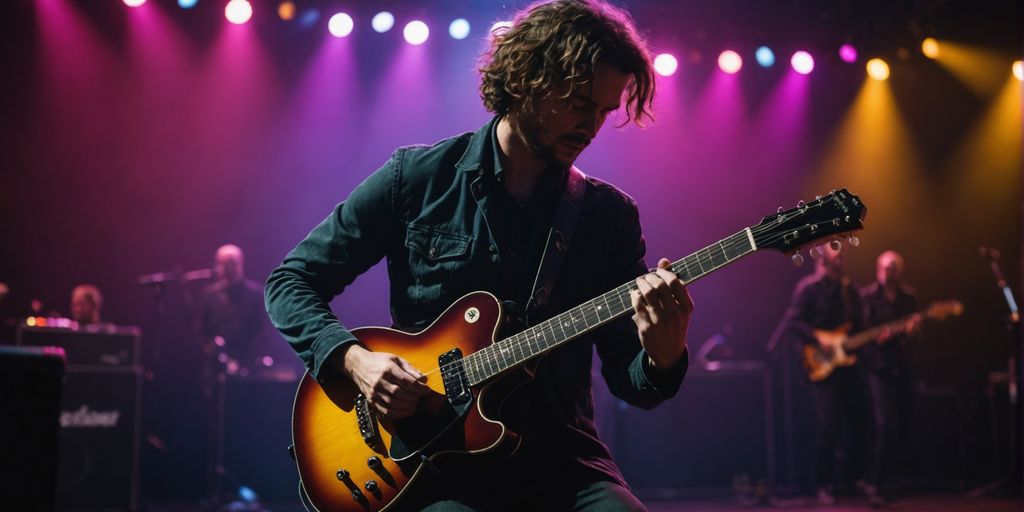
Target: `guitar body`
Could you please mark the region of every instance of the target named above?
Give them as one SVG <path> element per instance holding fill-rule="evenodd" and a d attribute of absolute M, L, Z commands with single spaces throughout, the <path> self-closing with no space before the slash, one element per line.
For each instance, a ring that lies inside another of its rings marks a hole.
<path fill-rule="evenodd" d="M 376 511 L 388 508 L 422 472 L 441 468 L 459 455 L 486 454 L 496 457 L 509 456 L 518 446 L 518 436 L 498 420 L 506 397 L 530 379 L 523 369 L 513 370 L 478 389 L 470 389 L 472 399 L 455 407 L 446 395 L 445 384 L 439 373 L 439 356 L 456 349 L 465 357 L 491 344 L 502 323 L 502 306 L 494 296 L 485 292 L 474 292 L 459 299 L 425 330 L 412 334 L 386 328 L 369 327 L 354 330 L 353 334 L 370 350 L 397 354 L 428 375 L 426 383 L 435 393 L 422 399 L 418 410 L 412 417 L 399 420 L 379 419 L 376 413 L 365 414 L 370 408 L 350 379 L 338 378 L 320 385 L 307 373 L 300 383 L 293 407 L 293 435 L 294 453 L 303 488 L 311 504 L 319 511 Z"/>
<path fill-rule="evenodd" d="M 817 343 L 804 345 L 802 352 L 802 360 L 809 379 L 813 382 L 821 382 L 830 376 L 837 367 L 851 366 L 856 363 L 857 357 L 847 354 L 843 347 L 842 341 L 846 338 L 849 326 L 845 325 L 833 330 L 815 330 L 816 339 L 832 340 L 834 348 L 829 351 L 824 349 Z"/>

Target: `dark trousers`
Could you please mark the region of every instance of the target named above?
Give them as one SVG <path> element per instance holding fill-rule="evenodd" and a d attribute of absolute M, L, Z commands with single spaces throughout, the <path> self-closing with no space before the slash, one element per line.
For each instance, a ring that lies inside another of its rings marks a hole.
<path fill-rule="evenodd" d="M 878 374 L 873 372 L 868 375 L 868 381 L 874 413 L 874 439 L 869 477 L 869 481 L 880 489 L 888 485 L 891 481 L 893 472 L 899 461 L 902 447 L 907 446 L 909 422 L 912 405 L 912 380 L 905 374 L 894 376 Z"/>
<path fill-rule="evenodd" d="M 867 457 L 866 446 L 867 421 L 870 415 L 864 390 L 863 378 L 858 368 L 854 366 L 837 368 L 833 374 L 826 380 L 813 385 L 814 395 L 818 413 L 818 439 L 816 463 L 816 482 L 819 487 L 831 487 L 836 481 L 837 458 L 841 462 L 839 477 L 844 481 L 850 481 L 864 477 L 863 467 Z"/>

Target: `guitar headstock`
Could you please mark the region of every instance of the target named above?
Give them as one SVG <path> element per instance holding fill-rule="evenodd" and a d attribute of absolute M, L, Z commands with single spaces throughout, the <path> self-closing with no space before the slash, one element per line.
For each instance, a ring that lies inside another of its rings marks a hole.
<path fill-rule="evenodd" d="M 960 301 L 954 300 L 948 300 L 931 303 L 925 312 L 925 314 L 928 318 L 941 320 L 951 316 L 958 316 L 963 313 L 964 307 Z"/>
<path fill-rule="evenodd" d="M 848 235 L 852 232 L 863 228 L 863 220 L 866 214 L 866 207 L 857 196 L 842 188 L 825 196 L 820 196 L 807 204 L 799 203 L 797 207 L 763 218 L 759 224 L 751 228 L 758 249 L 770 248 L 785 252 L 792 252 L 803 246 L 825 238 Z M 857 245 L 856 237 L 850 236 L 851 245 Z"/>

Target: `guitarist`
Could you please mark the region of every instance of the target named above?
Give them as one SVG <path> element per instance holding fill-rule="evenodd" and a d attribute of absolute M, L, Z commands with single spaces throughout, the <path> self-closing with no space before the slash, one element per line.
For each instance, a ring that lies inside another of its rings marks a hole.
<path fill-rule="evenodd" d="M 836 454 L 843 428 L 848 432 L 849 445 L 843 451 L 841 476 L 849 480 L 861 478 L 865 442 L 867 410 L 862 376 L 856 366 L 837 367 L 827 379 L 811 384 L 818 413 L 818 424 L 815 471 L 818 502 L 823 505 L 834 504 L 835 469 L 837 465 Z M 823 350 L 830 351 L 845 337 L 820 335 L 821 331 L 833 331 L 844 326 L 849 326 L 848 334 L 862 329 L 862 308 L 859 294 L 844 269 L 844 253 L 823 244 L 821 256 L 817 258 L 814 273 L 800 280 L 794 290 L 790 304 L 777 331 L 793 338 L 802 344 L 818 344 Z"/>
<path fill-rule="evenodd" d="M 628 14 L 599 0 L 560 0 L 532 5 L 517 15 L 512 27 L 495 35 L 480 67 L 482 102 L 495 116 L 480 129 L 429 145 L 402 148 L 360 185 L 285 258 L 266 283 L 266 305 L 272 319 L 318 381 L 351 378 L 377 411 L 393 419 L 413 415 L 427 391 L 421 371 L 396 354 L 368 352 L 331 312 L 329 301 L 381 258 L 387 258 L 393 327 L 414 333 L 426 327 L 454 301 L 470 291 L 485 290 L 522 306 L 531 302 L 555 209 L 563 198 L 572 165 L 614 111 L 624 110 L 624 120 L 639 123 L 649 117 L 655 79 L 648 49 Z M 568 246 L 545 306 L 526 310 L 530 324 L 542 321 L 634 278 L 638 290 L 632 297 L 634 317 L 620 319 L 540 359 L 531 382 L 510 398 L 519 416 L 500 419 L 522 435 L 523 445 L 510 461 L 464 456 L 465 463 L 442 466 L 438 476 L 429 471 L 396 504 L 399 510 L 524 510 L 528 507 L 567 510 L 645 510 L 628 487 L 595 429 L 590 377 L 593 346 L 602 360 L 602 373 L 614 395 L 636 406 L 651 408 L 676 394 L 687 369 L 686 333 L 693 305 L 686 289 L 663 258 L 652 272 L 645 264 L 645 247 L 635 201 L 611 185 L 583 175 L 583 198 Z"/>
<path fill-rule="evenodd" d="M 913 315 L 919 308 L 914 290 L 903 283 L 904 259 L 899 253 L 890 250 L 882 253 L 876 260 L 876 281 L 860 290 L 865 313 L 866 328 L 911 315 L 905 332 L 893 332 L 883 331 L 876 341 L 865 346 L 861 358 L 868 371 L 868 385 L 874 410 L 875 432 L 869 476 L 872 504 L 879 506 L 886 504 L 885 494 L 898 458 L 899 448 L 906 445 L 912 398 L 912 384 L 909 365 L 904 346 L 908 339 L 919 334 L 921 316 Z"/>

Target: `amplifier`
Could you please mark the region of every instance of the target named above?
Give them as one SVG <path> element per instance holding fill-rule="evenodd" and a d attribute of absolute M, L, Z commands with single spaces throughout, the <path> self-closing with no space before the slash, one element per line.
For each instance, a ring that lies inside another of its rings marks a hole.
<path fill-rule="evenodd" d="M 35 326 L 19 325 L 16 335 L 17 344 L 25 346 L 58 346 L 63 348 L 67 355 L 68 366 L 131 367 L 138 365 L 138 347 L 141 330 L 136 327 L 126 327 L 104 324 L 96 325 L 67 327 Z"/>
<path fill-rule="evenodd" d="M 137 505 L 138 446 L 141 368 L 94 368 L 86 370 L 72 370 L 67 372 L 60 411 L 59 457 L 56 501 L 59 510 L 134 510 Z"/>
<path fill-rule="evenodd" d="M 57 469 L 58 423 L 62 380 L 65 369 L 63 355 L 59 348 L 37 347 L 28 348 L 0 346 L 0 419 L 0 471 L 0 505 L 11 510 L 49 510 L 53 508 Z"/>

